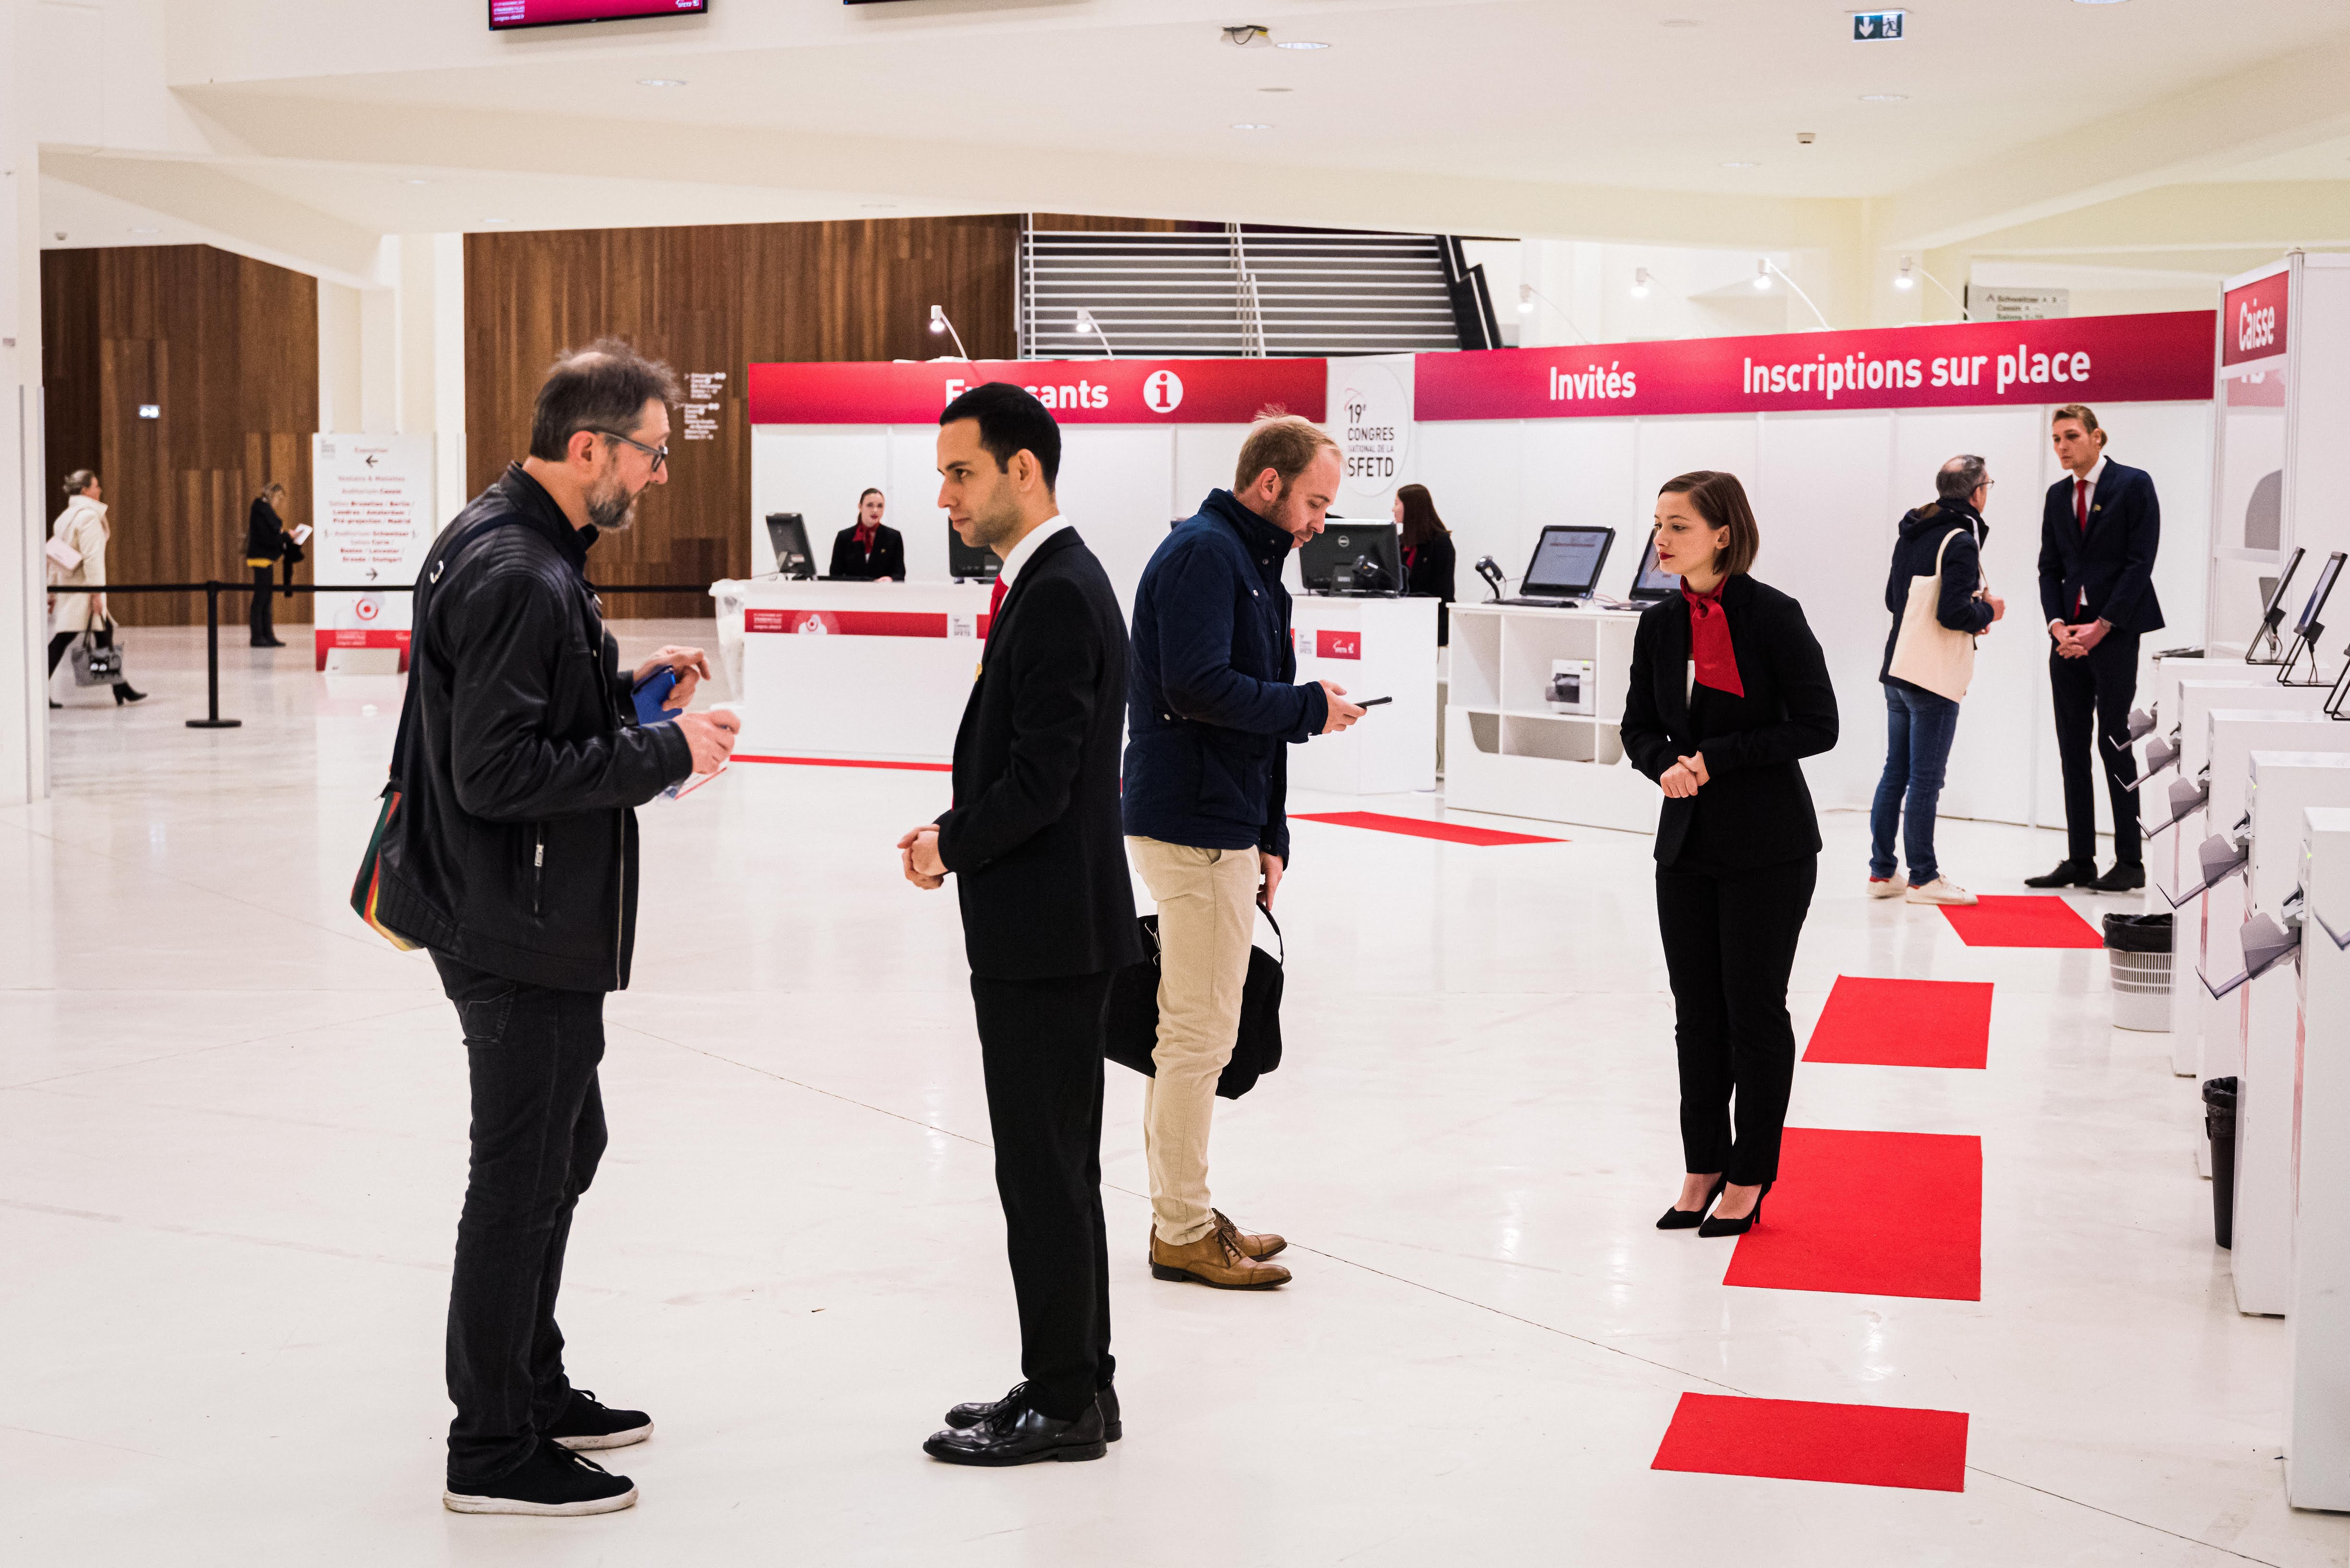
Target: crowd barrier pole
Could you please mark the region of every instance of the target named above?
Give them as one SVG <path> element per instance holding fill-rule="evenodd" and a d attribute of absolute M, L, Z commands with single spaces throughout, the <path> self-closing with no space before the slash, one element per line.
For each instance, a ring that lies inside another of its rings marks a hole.
<path fill-rule="evenodd" d="M 184 721 L 186 727 L 196 729 L 234 729 L 242 726 L 242 720 L 221 717 L 219 667 L 219 597 L 223 592 L 255 591 L 249 584 L 208 580 L 201 583 L 109 584 L 95 591 L 102 594 L 203 593 L 206 597 L 207 717 Z M 360 586 L 288 584 L 282 590 L 288 597 L 296 594 L 413 592 L 413 584 L 376 584 Z M 594 590 L 599 595 L 657 593 L 705 595 L 709 585 L 609 585 Z"/>

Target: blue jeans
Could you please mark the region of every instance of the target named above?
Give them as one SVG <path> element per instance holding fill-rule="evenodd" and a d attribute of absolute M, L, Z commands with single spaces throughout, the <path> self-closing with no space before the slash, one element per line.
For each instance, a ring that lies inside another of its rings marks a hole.
<path fill-rule="evenodd" d="M 1888 737 L 1887 759 L 1871 810 L 1872 850 L 1869 873 L 1876 878 L 1891 877 L 1897 865 L 1894 848 L 1895 830 L 1907 813 L 1904 842 L 1910 886 L 1924 885 L 1939 876 L 1933 846 L 1937 809 L 1960 710 L 1958 702 L 1916 688 L 1887 683 Z"/>

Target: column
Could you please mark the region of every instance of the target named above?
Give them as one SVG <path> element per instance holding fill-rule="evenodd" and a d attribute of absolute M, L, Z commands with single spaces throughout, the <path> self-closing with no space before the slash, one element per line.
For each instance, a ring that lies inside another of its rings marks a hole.
<path fill-rule="evenodd" d="M 0 807 L 45 798 L 47 793 L 47 732 L 42 647 L 46 630 L 42 551 L 47 519 L 43 504 L 38 169 L 31 88 L 36 60 L 30 5 L 0 0 Z"/>

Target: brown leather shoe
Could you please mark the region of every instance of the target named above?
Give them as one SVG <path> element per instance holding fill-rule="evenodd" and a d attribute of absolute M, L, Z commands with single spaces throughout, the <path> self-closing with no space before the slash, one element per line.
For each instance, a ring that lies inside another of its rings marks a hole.
<path fill-rule="evenodd" d="M 1190 1245 L 1173 1248 L 1157 1237 L 1154 1228 L 1149 1247 L 1152 1277 L 1162 1281 L 1194 1282 L 1222 1289 L 1258 1290 L 1274 1288 L 1288 1282 L 1292 1275 L 1284 1266 L 1255 1261 L 1242 1251 L 1224 1230 L 1212 1230 Z"/>
<path fill-rule="evenodd" d="M 1261 1261 L 1271 1257 L 1284 1250 L 1287 1244 L 1285 1238 L 1274 1233 L 1249 1233 L 1241 1231 L 1221 1210 L 1211 1210 L 1217 1228 L 1227 1236 L 1240 1251 L 1251 1259 Z"/>

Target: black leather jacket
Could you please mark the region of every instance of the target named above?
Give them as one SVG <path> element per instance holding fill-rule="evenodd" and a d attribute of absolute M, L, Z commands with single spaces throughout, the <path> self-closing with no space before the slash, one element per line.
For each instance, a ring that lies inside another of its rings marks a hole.
<path fill-rule="evenodd" d="M 404 795 L 382 849 L 380 915 L 393 930 L 474 967 L 522 982 L 577 991 L 612 991 L 628 984 L 637 901 L 638 836 L 633 809 L 691 773 L 690 750 L 675 725 L 638 726 L 627 679 L 583 571 L 593 531 L 577 530 L 538 483 L 515 464 L 463 511 L 435 542 L 418 588 L 410 680 L 415 690 L 394 767 Z"/>

